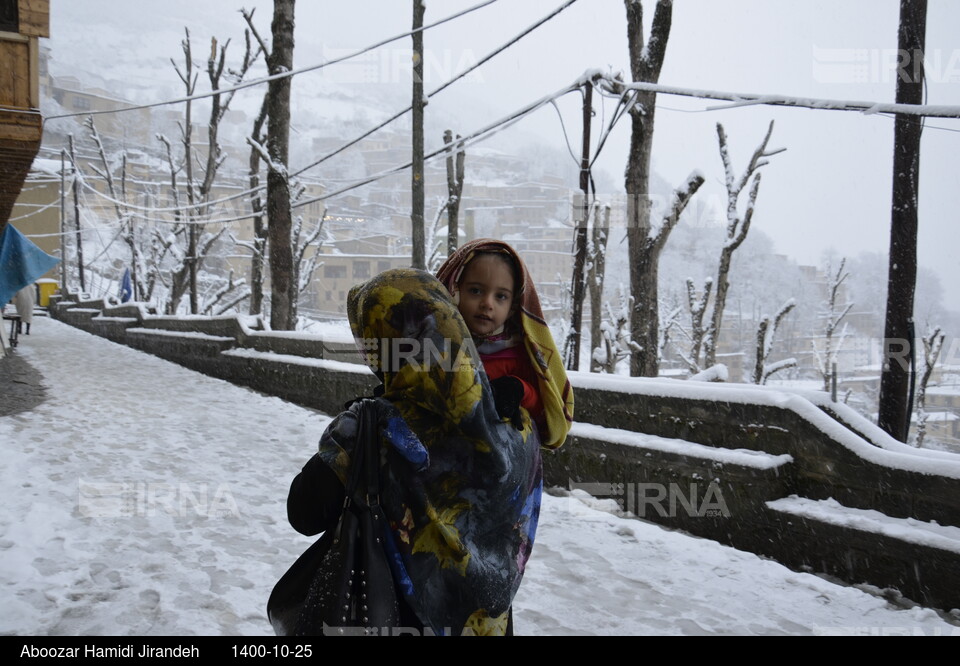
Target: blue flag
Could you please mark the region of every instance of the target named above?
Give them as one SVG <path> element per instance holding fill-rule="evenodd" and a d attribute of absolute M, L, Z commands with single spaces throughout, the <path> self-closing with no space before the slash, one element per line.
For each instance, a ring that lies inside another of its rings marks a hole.
<path fill-rule="evenodd" d="M 24 236 L 8 222 L 0 231 L 0 305 L 7 303 L 17 291 L 34 282 L 57 264 L 61 260 L 46 253 L 30 240 Z"/>
<path fill-rule="evenodd" d="M 127 302 L 132 298 L 133 293 L 132 289 L 131 274 L 129 267 L 127 267 L 124 272 L 121 283 L 119 296 L 121 304 Z"/>

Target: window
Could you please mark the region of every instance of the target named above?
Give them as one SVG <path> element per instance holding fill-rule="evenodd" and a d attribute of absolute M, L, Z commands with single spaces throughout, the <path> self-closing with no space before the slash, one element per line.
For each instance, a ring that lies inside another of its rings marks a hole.
<path fill-rule="evenodd" d="M 378 261 L 377 270 L 379 274 L 385 271 L 390 269 L 390 261 Z"/>
<path fill-rule="evenodd" d="M 347 274 L 346 266 L 340 265 L 324 265 L 324 278 L 345 278 Z"/>
<path fill-rule="evenodd" d="M 18 0 L 0 0 L 0 31 L 14 32 L 19 33 L 18 6 Z"/>
<path fill-rule="evenodd" d="M 85 97 L 74 97 L 72 101 L 72 105 L 74 109 L 79 110 L 91 110 L 91 104 L 89 99 Z"/>
<path fill-rule="evenodd" d="M 353 265 L 353 278 L 366 278 L 370 277 L 370 261 L 355 261 Z"/>

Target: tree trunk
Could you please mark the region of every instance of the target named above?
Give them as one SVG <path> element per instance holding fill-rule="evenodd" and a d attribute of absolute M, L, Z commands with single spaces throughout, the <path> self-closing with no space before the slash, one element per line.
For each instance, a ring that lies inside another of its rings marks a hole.
<path fill-rule="evenodd" d="M 609 232 L 609 221 L 610 209 L 608 205 L 604 209 L 604 220 L 602 225 L 599 220 L 600 211 L 595 206 L 594 221 L 591 237 L 590 258 L 590 268 L 587 275 L 587 283 L 591 306 L 591 343 L 590 372 L 601 372 L 605 366 L 595 358 L 594 351 L 603 344 L 603 336 L 601 331 L 604 281 L 605 277 L 605 262 L 607 243 Z"/>
<path fill-rule="evenodd" d="M 659 369 L 658 354 L 659 328 L 657 270 L 658 256 L 649 256 L 650 207 L 649 194 L 650 162 L 653 139 L 656 93 L 637 91 L 636 102 L 630 112 L 632 129 L 625 181 L 627 200 L 627 232 L 631 294 L 635 300 L 631 318 L 630 331 L 631 338 L 638 346 L 630 356 L 630 376 L 657 376 Z M 632 80 L 636 82 L 657 83 L 662 66 L 672 18 L 672 0 L 658 0 L 648 45 L 644 45 L 642 1 L 625 0 L 628 29 L 628 43 Z"/>
<path fill-rule="evenodd" d="M 733 250 L 730 245 L 725 245 L 722 250 L 718 268 L 715 297 L 711 320 L 707 333 L 704 345 L 704 369 L 712 367 L 716 364 L 716 356 L 726 299 L 730 284 L 728 278 L 732 258 Z"/>
<path fill-rule="evenodd" d="M 424 147 L 423 52 L 423 31 L 417 29 L 422 28 L 425 9 L 424 0 L 413 0 L 413 30 L 419 30 L 412 35 L 413 43 L 412 130 L 412 161 L 411 174 L 412 209 L 411 213 L 412 235 L 412 268 L 426 269 L 425 233 L 424 222 L 425 199 L 424 178 Z"/>
<path fill-rule="evenodd" d="M 916 447 L 922 447 L 926 432 L 926 423 L 927 415 L 925 409 L 925 400 L 927 385 L 934 369 L 946 335 L 941 332 L 938 326 L 928 337 L 923 339 L 924 355 L 924 370 L 917 389 L 917 404 L 916 408 L 917 420 Z"/>
<path fill-rule="evenodd" d="M 635 299 L 632 312 L 631 331 L 631 338 L 638 346 L 631 355 L 631 376 L 656 377 L 659 372 L 658 352 L 659 340 L 659 317 L 658 274 L 659 252 L 648 239 L 642 246 L 631 247 L 631 291 Z"/>
<path fill-rule="evenodd" d="M 917 268 L 918 194 L 922 124 L 918 118 L 897 114 L 895 124 L 895 133 L 891 227 L 884 339 L 884 361 L 880 388 L 878 425 L 893 437 L 903 442 L 907 442 L 911 408 L 909 402 L 910 370 L 902 356 L 891 358 L 890 353 L 899 351 L 903 345 L 914 345 L 911 333 Z M 904 104 L 923 104 L 923 54 L 925 43 L 927 0 L 901 0 L 898 47 L 902 59 L 909 58 L 909 69 L 900 69 L 896 89 L 896 102 Z"/>
<path fill-rule="evenodd" d="M 249 308 L 249 314 L 258 315 L 262 313 L 263 291 L 265 260 L 267 245 L 267 228 L 265 224 L 263 213 L 263 202 L 259 193 L 260 181 L 260 153 L 256 148 L 251 146 L 249 161 L 249 188 L 251 192 L 251 208 L 254 214 L 253 223 L 253 250 L 251 260 L 251 288 Z M 262 128 L 266 119 L 267 105 L 267 99 L 264 99 L 260 112 L 254 123 L 252 137 L 258 144 L 263 144 L 266 138 L 262 133 Z"/>
<path fill-rule="evenodd" d="M 459 134 L 456 138 L 458 143 L 454 144 L 453 134 L 451 130 L 446 130 L 444 134 L 444 142 L 450 149 L 446 161 L 448 192 L 447 210 L 448 222 L 447 253 L 448 258 L 454 253 L 458 246 L 459 227 L 458 218 L 464 182 L 464 165 L 465 155 Z"/>
<path fill-rule="evenodd" d="M 293 317 L 293 300 L 296 296 L 296 286 L 293 281 L 293 260 L 291 242 L 292 216 L 287 173 L 289 150 L 291 77 L 270 81 L 268 92 L 268 150 L 273 165 L 280 165 L 284 170 L 270 168 L 267 178 L 267 205 L 270 273 L 271 277 L 271 328 L 275 330 L 294 330 L 295 324 Z M 270 74 L 293 70 L 294 29 L 294 12 L 295 0 L 274 0 L 274 11 L 272 25 L 272 49 L 268 60 Z"/>

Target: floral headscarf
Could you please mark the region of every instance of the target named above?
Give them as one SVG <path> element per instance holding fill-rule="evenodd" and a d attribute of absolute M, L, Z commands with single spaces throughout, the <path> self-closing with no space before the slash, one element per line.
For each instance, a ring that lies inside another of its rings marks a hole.
<path fill-rule="evenodd" d="M 501 253 L 510 256 L 519 273 L 518 278 L 520 283 L 519 306 L 513 316 L 515 327 L 523 331 L 524 342 L 531 364 L 538 376 L 540 395 L 544 407 L 547 429 L 542 434 L 541 446 L 554 450 L 562 445 L 572 424 L 574 409 L 574 396 L 559 352 L 544 318 L 536 288 L 525 265 L 520 256 L 508 243 L 493 239 L 483 238 L 467 242 L 456 250 L 438 270 L 437 277 L 444 284 L 451 295 L 456 293 L 460 279 L 467 264 L 480 253 Z"/>
<path fill-rule="evenodd" d="M 396 581 L 413 611 L 436 634 L 503 634 L 509 609 L 519 586 L 536 531 L 542 486 L 542 466 L 534 428 L 528 420 L 522 432 L 499 420 L 487 380 L 468 331 L 443 285 L 426 272 L 409 269 L 389 270 L 350 290 L 347 309 L 353 333 L 369 365 L 384 382 L 384 395 L 377 400 L 385 437 L 381 459 L 381 503 L 391 526 L 386 538 Z M 319 456 L 344 480 L 352 447 L 343 438 L 323 437 Z"/>

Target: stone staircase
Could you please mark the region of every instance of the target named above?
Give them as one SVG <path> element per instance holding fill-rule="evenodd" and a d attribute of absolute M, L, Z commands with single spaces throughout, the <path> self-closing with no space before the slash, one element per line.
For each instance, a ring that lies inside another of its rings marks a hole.
<path fill-rule="evenodd" d="M 577 418 L 565 447 L 544 459 L 548 482 L 615 500 L 625 513 L 772 558 L 797 570 L 831 575 L 852 584 L 866 584 L 936 609 L 960 609 L 960 455 L 912 448 L 894 440 L 844 405 L 835 405 L 822 393 L 796 394 L 763 387 L 653 379 L 629 379 L 572 372 Z"/>
<path fill-rule="evenodd" d="M 800 394 L 753 386 L 570 373 L 576 396 L 576 422 L 564 447 L 544 456 L 546 484 L 583 490 L 615 501 L 625 513 L 774 559 L 797 570 L 832 575 L 848 583 L 869 585 L 936 609 L 960 609 L 960 454 L 915 449 L 897 442 L 844 405 L 833 404 L 822 392 Z M 324 341 L 308 335 L 262 331 L 235 317 L 162 317 L 132 305 L 64 301 L 51 304 L 51 316 L 82 329 L 208 374 L 329 413 L 336 413 L 348 399 L 371 391 L 375 382 L 349 341 Z"/>

